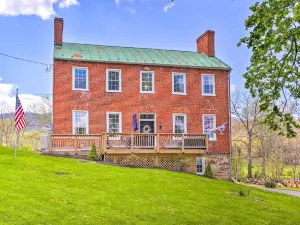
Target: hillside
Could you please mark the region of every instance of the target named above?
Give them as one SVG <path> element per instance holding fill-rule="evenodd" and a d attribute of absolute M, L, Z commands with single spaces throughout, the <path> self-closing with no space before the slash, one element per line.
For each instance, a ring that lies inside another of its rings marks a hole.
<path fill-rule="evenodd" d="M 56 158 L 48 156 L 43 156 L 30 152 L 18 152 L 17 160 L 13 160 L 13 153 L 12 149 L 0 147 L 0 224 L 86 224 L 221 224 L 299 224 L 300 198 L 265 192 L 260 190 L 250 189 L 250 197 L 242 197 L 236 194 L 242 187 L 233 183 L 206 179 L 198 176 L 161 170 L 126 168 L 105 165 L 88 162 L 83 163 L 74 159 Z"/>

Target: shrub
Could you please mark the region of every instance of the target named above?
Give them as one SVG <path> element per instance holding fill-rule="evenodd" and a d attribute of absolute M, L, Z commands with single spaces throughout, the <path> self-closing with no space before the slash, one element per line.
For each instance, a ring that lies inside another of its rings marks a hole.
<path fill-rule="evenodd" d="M 214 178 L 214 176 L 210 163 L 208 163 L 208 164 L 205 171 L 204 176 L 205 177 L 210 178 Z"/>
<path fill-rule="evenodd" d="M 93 144 L 89 153 L 88 154 L 88 159 L 94 161 L 98 159 L 98 154 L 97 153 L 95 144 Z"/>
<path fill-rule="evenodd" d="M 186 167 L 188 163 L 188 159 L 182 155 L 181 154 L 178 158 L 180 169 L 180 171 L 184 171 L 184 170 Z"/>
<path fill-rule="evenodd" d="M 27 145 L 25 145 L 18 148 L 18 150 L 22 151 L 27 151 L 25 152 L 32 151 L 31 147 Z"/>
<path fill-rule="evenodd" d="M 277 186 L 275 182 L 270 180 L 266 180 L 268 181 L 265 181 L 264 186 L 268 188 L 276 188 L 276 186 Z"/>

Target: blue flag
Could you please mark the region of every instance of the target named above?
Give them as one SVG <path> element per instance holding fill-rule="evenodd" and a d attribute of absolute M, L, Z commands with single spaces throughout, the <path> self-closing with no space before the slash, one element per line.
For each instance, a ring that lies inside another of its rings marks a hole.
<path fill-rule="evenodd" d="M 137 117 L 135 113 L 134 112 L 133 119 L 133 127 L 134 131 L 136 131 L 140 128 L 138 128 Z"/>

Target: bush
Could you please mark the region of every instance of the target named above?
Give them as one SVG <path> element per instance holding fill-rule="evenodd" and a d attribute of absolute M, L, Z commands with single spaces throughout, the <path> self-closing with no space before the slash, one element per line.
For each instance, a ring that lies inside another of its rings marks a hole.
<path fill-rule="evenodd" d="M 277 186 L 275 182 L 273 181 L 267 180 L 266 182 L 265 180 L 264 186 L 268 188 L 276 188 Z"/>
<path fill-rule="evenodd" d="M 25 152 L 32 151 L 31 147 L 27 145 L 25 145 L 18 148 L 18 150 L 22 151 L 27 151 Z"/>
<path fill-rule="evenodd" d="M 214 176 L 210 163 L 208 163 L 208 164 L 205 171 L 204 176 L 205 177 L 210 178 L 214 178 Z"/>
<path fill-rule="evenodd" d="M 88 159 L 94 161 L 98 159 L 98 154 L 97 153 L 95 144 L 93 144 L 89 153 L 88 154 Z"/>

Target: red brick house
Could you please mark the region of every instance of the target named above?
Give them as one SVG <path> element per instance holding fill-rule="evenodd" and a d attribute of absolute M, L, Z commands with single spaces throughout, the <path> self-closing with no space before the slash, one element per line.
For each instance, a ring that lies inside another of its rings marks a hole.
<path fill-rule="evenodd" d="M 76 154 L 87 154 L 79 152 L 87 143 L 91 143 L 91 139 L 98 140 L 97 147 L 103 161 L 126 164 L 134 152 L 137 160 L 134 164 L 145 166 L 154 166 L 172 169 L 180 169 L 190 172 L 203 174 L 208 160 L 212 165 L 217 177 L 224 178 L 229 176 L 230 160 L 230 130 L 228 124 L 223 135 L 212 134 L 211 130 L 227 121 L 230 123 L 229 99 L 230 67 L 215 57 L 214 31 L 208 30 L 196 40 L 197 52 L 154 49 L 68 43 L 63 42 L 63 32 L 64 20 L 57 17 L 54 22 L 54 63 L 53 86 L 53 137 L 52 148 L 76 148 Z M 136 115 L 136 122 L 134 127 L 133 116 Z M 77 141 L 67 142 L 67 138 Z M 134 131 L 135 125 L 138 130 Z"/>

